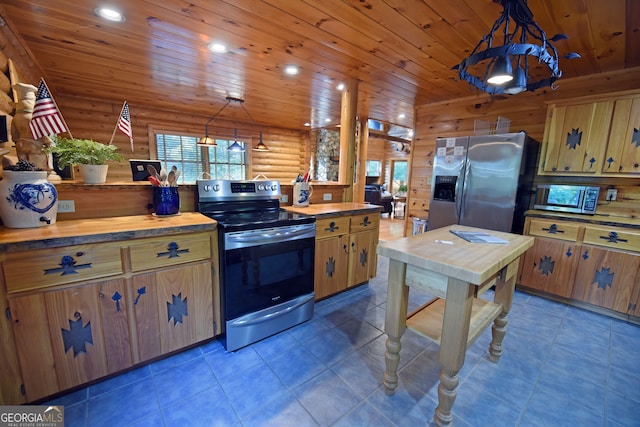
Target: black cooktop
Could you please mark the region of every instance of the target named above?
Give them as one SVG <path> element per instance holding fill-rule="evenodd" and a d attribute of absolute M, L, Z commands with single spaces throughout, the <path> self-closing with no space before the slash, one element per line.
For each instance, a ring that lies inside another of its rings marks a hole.
<path fill-rule="evenodd" d="M 313 223 L 316 217 L 289 212 L 283 209 L 279 209 L 252 211 L 230 211 L 208 210 L 200 206 L 200 212 L 205 215 L 217 221 L 219 228 L 228 231 L 238 231 L 263 228 L 276 227 L 291 225 Z"/>

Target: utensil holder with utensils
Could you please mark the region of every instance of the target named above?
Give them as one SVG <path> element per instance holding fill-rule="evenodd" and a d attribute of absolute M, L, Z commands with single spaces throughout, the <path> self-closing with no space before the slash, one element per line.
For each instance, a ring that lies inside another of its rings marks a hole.
<path fill-rule="evenodd" d="M 175 215 L 179 214 L 180 202 L 179 194 L 177 186 L 169 186 L 159 187 L 153 186 L 153 204 L 156 216 L 160 216 Z"/>

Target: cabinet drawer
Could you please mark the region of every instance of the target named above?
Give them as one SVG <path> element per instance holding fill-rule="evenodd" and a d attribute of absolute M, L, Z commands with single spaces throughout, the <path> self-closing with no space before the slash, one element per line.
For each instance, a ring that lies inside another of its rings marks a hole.
<path fill-rule="evenodd" d="M 374 230 L 379 228 L 379 223 L 380 215 L 378 211 L 374 213 L 368 214 L 355 215 L 351 217 L 351 226 L 350 230 L 352 233 L 355 232 Z"/>
<path fill-rule="evenodd" d="M 350 218 L 348 217 L 333 217 L 335 218 L 320 219 L 316 221 L 316 239 L 319 239 L 331 237 L 348 234 L 349 230 Z"/>
<path fill-rule="evenodd" d="M 210 234 L 202 233 L 202 234 L 167 236 L 131 242 L 130 247 L 131 267 L 134 272 L 186 263 L 194 261 L 207 259 L 211 257 L 210 239 Z"/>
<path fill-rule="evenodd" d="M 555 221 L 531 219 L 528 235 L 533 236 L 537 236 L 569 241 L 577 241 L 581 225 L 573 223 L 566 223 L 562 221 Z"/>
<path fill-rule="evenodd" d="M 80 245 L 7 254 L 3 266 L 5 279 L 8 292 L 13 292 L 34 289 L 121 274 L 123 271 L 121 259 L 120 242 L 86 245 Z"/>
<path fill-rule="evenodd" d="M 630 251 L 640 252 L 640 232 L 633 230 L 624 229 L 612 227 L 604 227 L 588 226 L 585 230 L 583 242 L 594 245 L 601 246 L 623 250 Z"/>

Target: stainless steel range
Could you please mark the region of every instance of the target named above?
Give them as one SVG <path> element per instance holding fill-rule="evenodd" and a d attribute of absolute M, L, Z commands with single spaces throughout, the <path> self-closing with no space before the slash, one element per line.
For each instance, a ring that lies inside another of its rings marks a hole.
<path fill-rule="evenodd" d="M 261 181 L 197 180 L 197 208 L 199 212 L 218 221 L 222 313 L 225 323 L 224 346 L 229 351 L 233 351 L 310 319 L 313 315 L 314 305 L 314 273 L 315 217 L 291 213 L 280 208 L 281 187 L 278 181 Z"/>

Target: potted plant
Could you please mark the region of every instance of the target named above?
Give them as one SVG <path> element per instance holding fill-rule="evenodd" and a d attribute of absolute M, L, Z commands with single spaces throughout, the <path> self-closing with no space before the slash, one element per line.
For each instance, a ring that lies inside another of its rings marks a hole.
<path fill-rule="evenodd" d="M 400 197 L 406 197 L 406 194 L 408 189 L 407 185 L 403 184 L 399 186 L 398 189 L 397 195 Z"/>
<path fill-rule="evenodd" d="M 91 184 L 105 183 L 108 169 L 107 161 L 121 161 L 125 158 L 117 152 L 117 147 L 113 145 L 107 145 L 88 139 L 64 138 L 58 137 L 53 144 L 48 147 L 47 151 L 55 154 L 59 167 L 64 168 L 69 165 L 78 165 L 84 182 Z"/>

